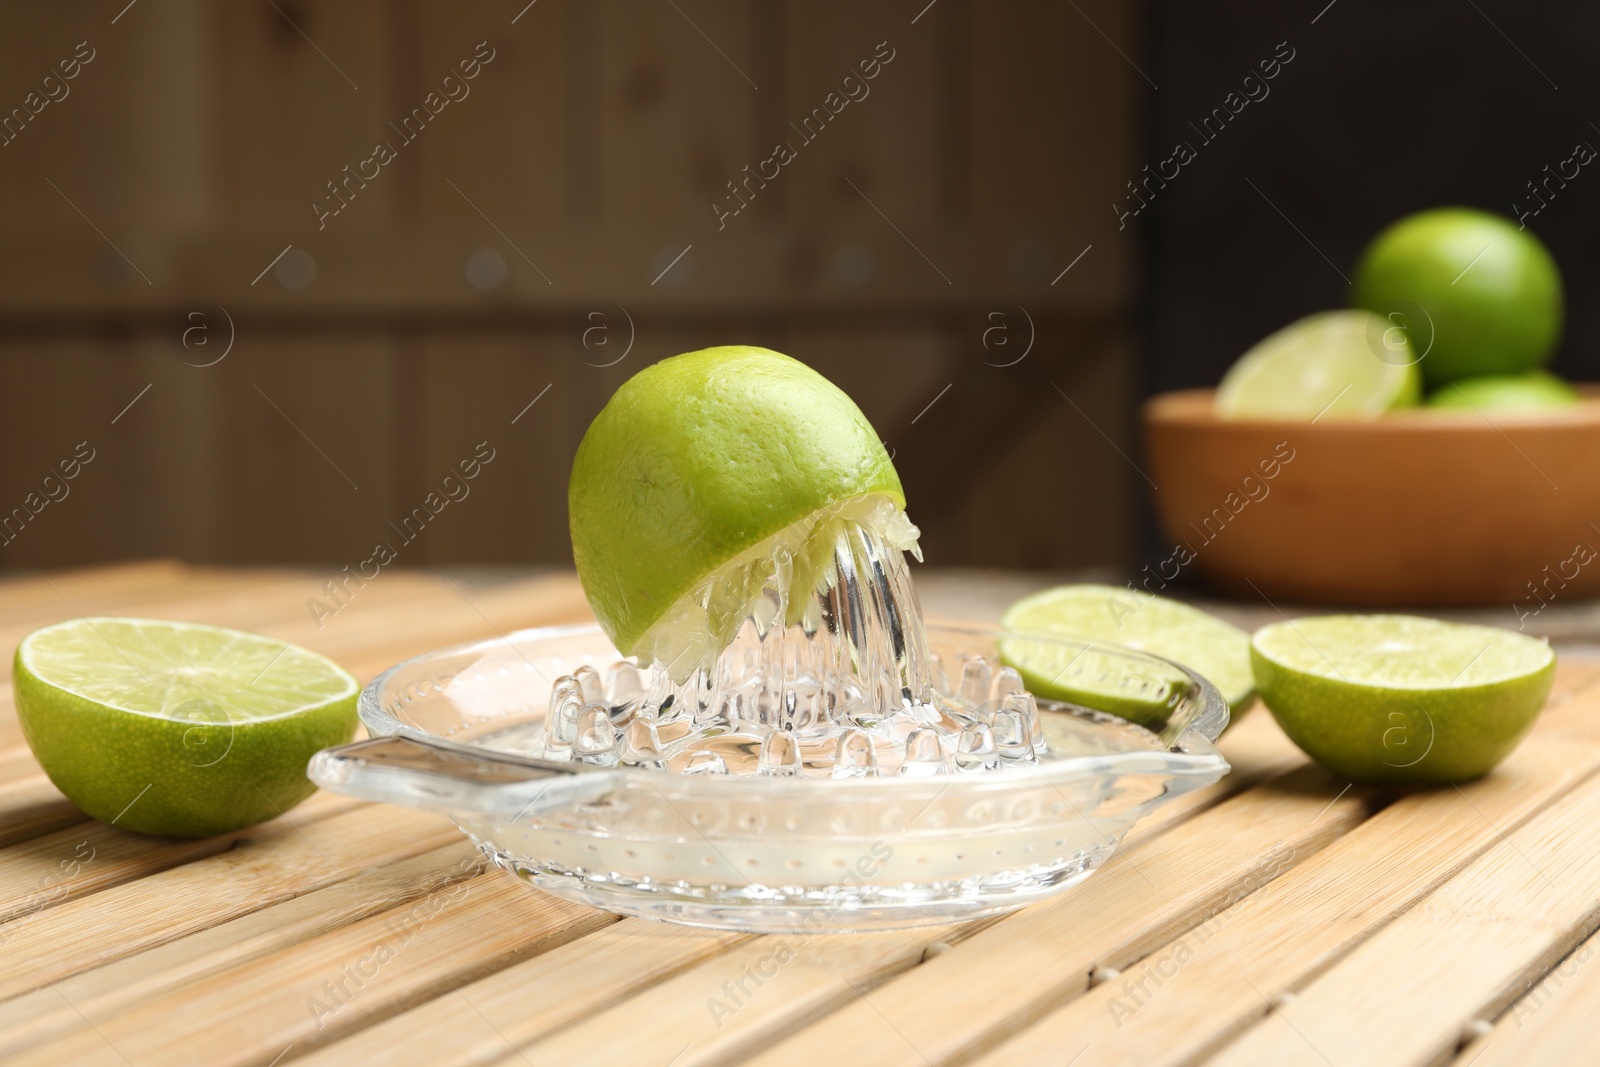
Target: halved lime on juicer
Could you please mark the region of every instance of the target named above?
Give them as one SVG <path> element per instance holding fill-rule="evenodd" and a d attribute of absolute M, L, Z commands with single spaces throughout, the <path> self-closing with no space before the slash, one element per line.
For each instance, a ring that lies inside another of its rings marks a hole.
<path fill-rule="evenodd" d="M 578 450 L 568 490 L 573 556 L 583 588 L 600 623 L 623 654 L 669 665 L 675 677 L 712 664 L 749 614 L 772 567 L 789 567 L 792 587 L 809 591 L 831 562 L 841 521 L 868 525 L 899 549 L 914 549 L 917 531 L 905 517 L 901 482 L 879 437 L 853 400 L 800 361 L 766 349 L 727 345 L 681 355 L 649 367 L 624 383 L 592 423 Z M 684 596 L 713 577 L 702 599 Z M 797 596 L 789 608 L 798 613 L 805 598 Z M 781 626 L 797 621 L 794 617 L 770 620 Z"/>
<path fill-rule="evenodd" d="M 591 425 L 577 453 L 569 492 L 574 558 L 594 612 L 620 652 L 653 669 L 650 679 L 638 679 L 636 666 L 619 667 L 622 693 L 642 695 L 638 716 L 595 677 L 558 681 L 552 700 L 549 756 L 633 761 L 700 773 L 901 774 L 1003 769 L 1043 759 L 1050 743 L 1033 696 L 1077 696 L 1069 682 L 1078 677 L 1102 699 L 1079 701 L 1161 730 L 1190 684 L 1181 671 L 1091 650 L 1068 671 L 1034 670 L 1029 656 L 1003 660 L 1016 643 L 951 663 L 929 655 L 904 553 L 917 553 L 917 530 L 903 511 L 902 485 L 876 432 L 847 395 L 800 362 L 762 348 L 724 347 L 681 355 L 648 368 L 624 384 Z M 1227 668 L 1248 677 L 1242 635 L 1207 632 L 1196 640 L 1230 648 Z M 1138 628 L 1173 631 L 1177 606 L 1147 608 Z M 692 703 L 694 725 L 657 729 L 663 708 L 676 717 Z M 1045 639 L 1031 650 L 1034 659 L 1082 648 Z M 1059 603 L 1020 620 L 1024 632 L 1064 609 Z M 1184 634 L 1205 629 L 1186 618 Z"/>
<path fill-rule="evenodd" d="M 735 345 L 679 355 L 644 369 L 621 387 L 590 425 L 575 458 L 568 497 L 574 560 L 600 627 L 531 630 L 403 663 L 374 683 L 360 710 L 376 740 L 318 755 L 310 771 L 321 785 L 355 795 L 447 811 L 495 861 L 554 895 L 634 915 L 753 932 L 890 929 L 995 914 L 1061 891 L 1101 864 L 1140 815 L 1227 772 L 1212 742 L 1226 715 L 1220 695 L 1204 681 L 1173 690 L 1161 734 L 1109 716 L 1040 702 L 1001 657 L 992 627 L 924 628 L 905 554 L 918 551 L 900 480 L 878 435 L 848 396 L 808 366 L 770 350 Z M 1147 679 L 1172 671 L 1169 662 L 1131 650 L 1100 649 L 1110 666 Z M 449 676 L 450 686 L 415 689 L 418 678 Z M 1045 636 L 1033 639 L 1070 650 L 1083 643 Z"/>

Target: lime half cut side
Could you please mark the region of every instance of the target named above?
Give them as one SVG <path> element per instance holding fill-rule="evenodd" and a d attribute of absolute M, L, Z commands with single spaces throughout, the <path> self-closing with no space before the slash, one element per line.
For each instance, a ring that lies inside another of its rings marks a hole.
<path fill-rule="evenodd" d="M 1060 634 L 1139 649 L 1178 662 L 1213 682 L 1236 716 L 1254 697 L 1254 681 L 1250 663 L 1250 638 L 1245 632 L 1192 606 L 1124 586 L 1078 584 L 1055 587 L 1024 598 L 1008 608 L 1002 619 L 1002 627 L 1021 633 Z M 1024 652 L 1022 659 L 1011 665 L 1045 683 L 1050 675 L 1026 660 L 1026 645 L 1020 644 L 1011 650 Z"/>
<path fill-rule="evenodd" d="M 1299 320 L 1258 342 L 1229 369 L 1220 386 L 1215 400 L 1218 417 L 1299 420 L 1327 418 L 1374 418 L 1394 408 L 1415 406 L 1421 392 L 1421 375 L 1406 332 L 1377 314 L 1362 310 L 1339 310 L 1315 314 Z"/>
<path fill-rule="evenodd" d="M 1491 770 L 1512 751 L 1536 719 L 1553 683 L 1556 656 L 1546 643 L 1512 631 L 1405 616 L 1325 616 L 1265 626 L 1252 638 L 1252 662 L 1262 699 L 1290 738 L 1323 766 L 1352 780 L 1368 782 L 1452 783 L 1478 777 Z"/>
<path fill-rule="evenodd" d="M 26 740 L 52 782 L 87 814 L 119 827 L 162 836 L 199 837 L 240 828 L 280 814 L 315 791 L 304 772 L 307 761 L 319 749 L 349 741 L 356 728 L 357 680 L 325 657 L 273 638 L 198 624 L 140 619 L 102 617 L 74 619 L 33 632 L 18 645 L 13 672 L 17 709 Z"/>

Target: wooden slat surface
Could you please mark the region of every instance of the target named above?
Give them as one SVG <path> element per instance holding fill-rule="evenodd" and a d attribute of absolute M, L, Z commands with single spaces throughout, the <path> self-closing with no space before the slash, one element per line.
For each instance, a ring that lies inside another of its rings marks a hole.
<path fill-rule="evenodd" d="M 1249 713 L 1222 741 L 1234 773 L 1139 825 L 1104 869 L 1061 897 L 996 920 L 883 934 L 797 939 L 710 932 L 615 917 L 538 894 L 488 865 L 444 818 L 322 794 L 263 826 L 200 842 L 153 841 L 87 820 L 51 787 L 24 746 L 6 685 L 0 689 L 0 1063 L 19 1064 L 675 1064 L 1193 1064 L 1559 1064 L 1592 1062 L 1600 977 L 1600 663 L 1566 657 L 1545 715 L 1523 746 L 1490 777 L 1461 787 L 1412 791 L 1351 787 L 1308 763 L 1262 710 Z M 438 645 L 587 617 L 581 591 L 566 573 L 490 584 L 401 571 L 383 575 L 320 626 L 307 607 L 324 577 L 284 571 L 222 571 L 159 561 L 25 578 L 0 586 L 0 642 L 81 611 L 191 618 L 282 636 L 336 657 L 365 679 L 399 659 Z M 346 977 L 383 945 L 385 960 L 370 977 Z"/>

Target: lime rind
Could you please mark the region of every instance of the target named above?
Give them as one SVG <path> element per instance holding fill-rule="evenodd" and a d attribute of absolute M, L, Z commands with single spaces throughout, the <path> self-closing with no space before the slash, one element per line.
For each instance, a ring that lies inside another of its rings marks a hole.
<path fill-rule="evenodd" d="M 1225 374 L 1214 400 L 1218 416 L 1224 418 L 1279 418 L 1283 419 L 1374 418 L 1392 409 L 1417 405 L 1421 395 L 1421 374 L 1406 334 L 1378 315 L 1361 309 L 1344 309 L 1309 315 L 1268 336 L 1248 350 Z"/>

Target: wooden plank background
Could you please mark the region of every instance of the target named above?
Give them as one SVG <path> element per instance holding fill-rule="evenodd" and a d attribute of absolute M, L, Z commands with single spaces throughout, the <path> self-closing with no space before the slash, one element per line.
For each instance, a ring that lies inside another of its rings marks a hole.
<path fill-rule="evenodd" d="M 450 5 L 346 0 L 97 0 L 15 10 L 0 41 L 0 112 L 21 102 L 85 40 L 95 56 L 0 154 L 0 498 L 7 515 L 80 440 L 98 449 L 92 466 L 0 551 L 0 569 L 165 554 L 201 561 L 356 563 L 482 439 L 499 455 L 466 500 L 405 551 L 405 564 L 567 561 L 563 484 L 581 430 L 618 383 L 654 359 L 714 343 L 761 343 L 802 357 L 853 394 L 894 450 L 933 557 L 946 562 L 1063 567 L 1127 561 L 1139 478 L 1116 449 L 1132 454 L 1134 248 L 1107 208 L 1132 173 L 1143 81 L 1118 51 L 1138 55 L 1139 8 L 1110 0 L 795 2 L 770 0 L 468 0 Z M 482 41 L 495 58 L 320 231 L 310 204 L 422 100 Z M 721 231 L 710 204 L 832 91 L 884 42 L 895 58 Z M 476 289 L 465 276 L 471 256 L 503 265 L 503 282 Z"/>

